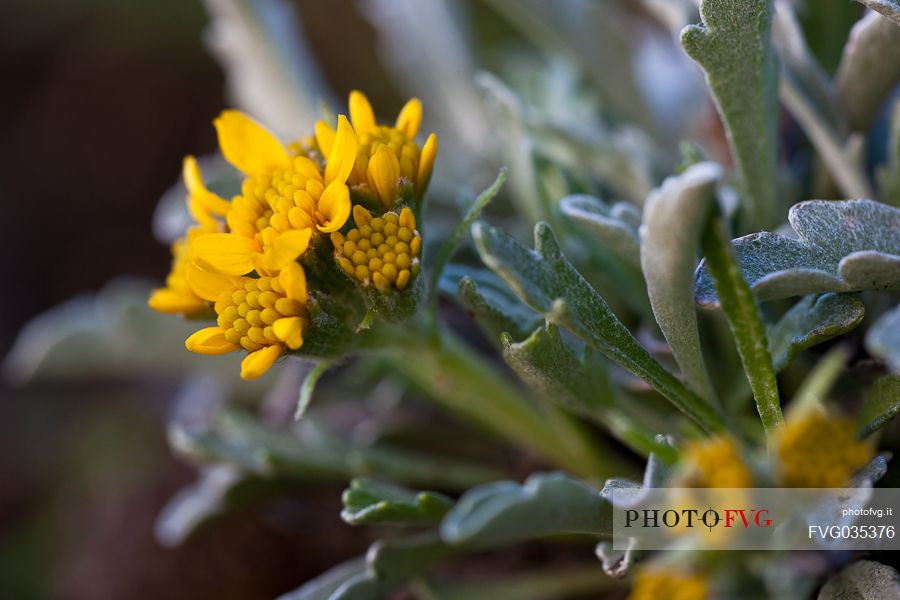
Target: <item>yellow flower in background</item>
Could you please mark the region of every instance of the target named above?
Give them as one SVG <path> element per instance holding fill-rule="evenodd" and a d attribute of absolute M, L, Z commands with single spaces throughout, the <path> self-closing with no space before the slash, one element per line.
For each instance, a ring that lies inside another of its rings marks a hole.
<path fill-rule="evenodd" d="M 779 484 L 785 487 L 842 487 L 849 484 L 853 475 L 873 458 L 874 451 L 871 445 L 857 437 L 858 427 L 852 419 L 811 410 L 787 420 L 784 428 L 775 437 L 777 463 L 776 468 Z"/>
<path fill-rule="evenodd" d="M 394 288 L 402 291 L 418 271 L 422 239 L 416 228 L 415 216 L 410 208 L 404 207 L 399 213 L 389 212 L 375 218 L 363 206 L 357 205 L 352 209 L 356 228 L 350 230 L 345 236 L 337 232 L 331 234 L 337 262 L 346 273 L 364 286 L 373 285 L 381 292 Z"/>
<path fill-rule="evenodd" d="M 166 279 L 166 287 L 153 290 L 148 302 L 149 306 L 159 312 L 190 315 L 201 313 L 208 308 L 208 303 L 194 291 L 191 285 L 194 270 L 198 268 L 194 263 L 193 244 L 200 236 L 221 231 L 224 218 L 230 207 L 230 203 L 206 188 L 196 158 L 189 156 L 183 161 L 183 178 L 188 192 L 186 200 L 188 209 L 193 218 L 198 225 L 191 227 L 184 236 L 173 243 L 171 248 L 173 259 L 171 270 Z"/>
<path fill-rule="evenodd" d="M 243 349 L 250 352 L 241 364 L 241 378 L 254 379 L 265 373 L 288 349 L 295 350 L 303 345 L 303 331 L 306 321 L 307 285 L 304 271 L 298 263 L 292 262 L 276 276 L 248 277 L 230 277 L 219 274 L 212 274 L 204 280 L 206 285 L 199 289 L 206 299 L 214 302 L 218 325 L 198 330 L 184 342 L 188 350 L 201 354 L 216 355 Z"/>
<path fill-rule="evenodd" d="M 669 566 L 650 566 L 640 568 L 634 579 L 628 600 L 705 600 L 711 597 L 708 579 L 701 574 Z"/>
<path fill-rule="evenodd" d="M 714 488 L 745 488 L 753 486 L 753 476 L 743 459 L 737 442 L 730 436 L 720 435 L 698 441 L 687 442 L 682 451 L 682 471 L 676 479 L 675 487 Z"/>
<path fill-rule="evenodd" d="M 421 124 L 423 111 L 421 101 L 416 98 L 409 100 L 400 112 L 393 126 L 377 124 L 371 104 L 362 92 L 352 91 L 349 100 L 349 110 L 352 124 L 359 141 L 354 165 L 348 181 L 354 190 L 377 199 L 385 211 L 393 208 L 401 194 L 401 187 L 410 186 L 416 197 L 421 197 L 428 185 L 438 149 L 437 136 L 433 133 L 429 135 L 423 147 L 419 147 L 415 139 Z M 340 132 L 336 131 L 322 120 L 316 123 L 316 139 L 318 147 L 324 156 L 330 156 Z"/>
<path fill-rule="evenodd" d="M 223 112 L 215 122 L 221 150 L 226 159 L 246 175 L 240 195 L 234 198 L 226 215 L 229 232 L 209 235 L 198 240 L 195 249 L 197 258 L 212 270 L 231 275 L 243 275 L 255 270 L 272 276 L 307 251 L 313 232 L 331 233 L 341 228 L 350 216 L 351 203 L 346 181 L 353 167 L 357 145 L 356 135 L 345 117 L 339 116 L 337 131 L 328 152 L 324 173 L 314 161 L 304 156 L 292 156 L 287 148 L 266 128 L 242 113 L 231 110 Z"/>

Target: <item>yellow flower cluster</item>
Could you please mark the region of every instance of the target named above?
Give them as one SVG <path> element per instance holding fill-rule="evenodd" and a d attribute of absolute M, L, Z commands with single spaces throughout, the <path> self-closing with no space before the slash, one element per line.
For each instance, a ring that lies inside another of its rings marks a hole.
<path fill-rule="evenodd" d="M 412 99 L 404 107 L 393 126 L 376 124 L 371 105 L 361 92 L 350 93 L 350 120 L 340 114 L 335 128 L 321 121 L 315 124 L 316 136 L 287 146 L 263 126 L 239 111 L 225 110 L 214 122 L 222 155 L 244 175 L 240 193 L 229 201 L 207 189 L 194 157 L 185 158 L 183 175 L 188 194 L 187 203 L 195 224 L 172 246 L 173 262 L 165 287 L 153 291 L 148 304 L 159 311 L 198 317 L 214 309 L 218 323 L 192 334 L 185 343 L 190 351 L 205 354 L 221 354 L 242 349 L 249 353 L 242 363 L 241 376 L 249 380 L 262 375 L 286 351 L 300 349 L 308 322 L 306 275 L 300 263 L 312 245 L 341 242 L 334 259 L 353 278 L 366 285 L 373 283 L 380 291 L 402 290 L 416 273 L 421 242 L 410 208 L 374 217 L 359 205 L 355 213 L 357 226 L 344 237 L 339 233 L 350 217 L 354 199 L 379 206 L 381 214 L 425 192 L 437 151 L 437 138 L 431 133 L 421 150 L 415 140 L 423 116 L 420 100 Z M 360 278 L 361 268 L 348 271 L 341 259 L 348 243 L 356 244 L 349 258 L 354 262 L 359 249 L 367 260 L 353 265 L 367 269 L 367 276 Z"/>
<path fill-rule="evenodd" d="M 866 465 L 874 457 L 874 450 L 871 445 L 857 437 L 858 428 L 852 419 L 814 411 L 809 411 L 792 419 L 788 419 L 785 426 L 776 436 L 777 474 L 779 484 L 788 487 L 828 488 L 848 486 L 853 474 Z"/>
<path fill-rule="evenodd" d="M 393 287 L 402 291 L 418 271 L 422 240 L 416 228 L 415 216 L 407 206 L 398 213 L 389 212 L 380 217 L 373 217 L 363 206 L 356 205 L 353 210 L 354 221 L 357 227 L 350 230 L 346 236 L 336 232 L 331 237 L 338 263 L 347 274 L 365 286 L 372 285 L 381 292 Z"/>
<path fill-rule="evenodd" d="M 743 459 L 737 442 L 730 436 L 720 435 L 700 441 L 691 441 L 686 444 L 682 452 L 684 470 L 676 484 L 681 487 L 710 488 L 745 488 L 753 486 L 753 476 Z"/>
<path fill-rule="evenodd" d="M 634 579 L 628 600 L 705 600 L 710 598 L 709 582 L 703 575 L 669 566 L 649 566 L 639 570 Z"/>

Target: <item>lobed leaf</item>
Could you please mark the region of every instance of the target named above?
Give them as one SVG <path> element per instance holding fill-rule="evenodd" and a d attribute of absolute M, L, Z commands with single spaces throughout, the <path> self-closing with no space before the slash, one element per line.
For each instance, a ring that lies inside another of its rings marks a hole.
<path fill-rule="evenodd" d="M 868 350 L 871 354 L 885 361 L 889 369 L 900 374 L 900 304 L 898 306 L 880 317 L 867 333 L 865 343 Z"/>
<path fill-rule="evenodd" d="M 758 300 L 763 301 L 816 293 L 900 289 L 900 209 L 869 200 L 822 201 L 813 200 L 795 204 L 789 212 L 789 222 L 798 235 L 797 239 L 767 232 L 756 233 L 733 240 L 732 244 L 744 276 Z M 716 308 L 720 303 L 706 264 L 703 260 L 696 272 L 695 300 L 704 308 Z"/>
<path fill-rule="evenodd" d="M 715 202 L 715 189 L 723 174 L 719 165 L 707 162 L 691 166 L 680 175 L 666 179 L 662 186 L 651 193 L 644 207 L 644 223 L 640 229 L 641 244 L 640 259 L 654 316 L 691 388 L 708 401 L 714 401 L 715 395 L 703 357 L 693 296 L 693 274 L 702 231 Z"/>
<path fill-rule="evenodd" d="M 454 269 L 455 265 L 450 265 L 440 283 L 449 293 L 452 288 L 456 296 L 467 310 L 471 312 L 477 322 L 493 341 L 498 341 L 502 333 L 507 332 L 516 338 L 526 337 L 544 319 L 525 305 L 512 294 L 504 282 L 491 271 L 483 269 L 472 269 L 461 267 Z"/>
<path fill-rule="evenodd" d="M 610 505 L 597 489 L 568 475 L 556 472 L 531 475 L 523 485 L 509 481 L 496 482 L 474 488 L 465 493 L 446 517 L 441 526 L 441 536 L 447 543 L 455 545 L 464 544 L 474 547 L 493 546 L 553 535 L 570 534 L 611 535 L 613 514 Z"/>
<path fill-rule="evenodd" d="M 772 0 L 703 0 L 699 6 L 703 25 L 690 25 L 684 28 L 681 35 L 682 46 L 689 56 L 702 67 L 720 113 L 727 127 L 729 144 L 740 168 L 750 204 L 748 214 L 755 223 L 770 224 L 778 206 L 777 179 L 778 68 L 774 50 L 770 40 L 773 6 Z"/>
<path fill-rule="evenodd" d="M 856 0 L 871 9 L 883 15 L 889 19 L 895 24 L 900 25 L 900 0 Z"/>
<path fill-rule="evenodd" d="M 873 12 L 867 14 L 854 25 L 844 50 L 836 76 L 836 87 L 839 99 L 850 126 L 857 131 L 867 131 L 886 100 L 900 81 L 900 61 L 895 59 L 900 53 L 900 27 L 878 14 Z"/>
<path fill-rule="evenodd" d="M 592 196 L 580 194 L 567 196 L 561 199 L 559 205 L 560 211 L 566 216 L 584 226 L 612 251 L 633 265 L 640 266 L 640 244 L 638 233 L 641 217 L 634 205 L 628 202 L 619 202 L 610 206 L 599 199 Z"/>
<path fill-rule="evenodd" d="M 812 295 L 804 297 L 785 313 L 777 323 L 767 329 L 768 347 L 776 371 L 781 371 L 801 352 L 811 347 L 848 332 L 858 326 L 865 314 L 865 307 L 856 295 L 829 293 L 818 296 Z"/>
<path fill-rule="evenodd" d="M 874 561 L 862 559 L 852 563 L 840 572 L 830 577 L 822 588 L 818 596 L 818 600 L 848 600 L 852 599 L 867 600 L 894 598 L 900 597 L 900 574 L 892 567 Z"/>
<path fill-rule="evenodd" d="M 453 505 L 453 501 L 441 493 L 426 491 L 415 492 L 402 487 L 365 478 L 356 478 L 351 481 L 350 486 L 342 495 L 343 509 L 340 517 L 350 525 L 375 524 L 416 525 L 436 525 Z"/>
<path fill-rule="evenodd" d="M 547 223 L 538 223 L 535 228 L 535 251 L 523 246 L 506 233 L 481 223 L 474 223 L 473 238 L 484 263 L 504 279 L 521 300 L 553 322 L 564 327 L 615 362 L 647 382 L 677 407 L 703 427 L 712 430 L 722 428 L 723 422 L 722 416 L 666 370 L 634 337 L 618 319 L 600 295 L 564 257 Z"/>
<path fill-rule="evenodd" d="M 891 421 L 900 411 L 900 375 L 887 375 L 876 380 L 867 394 L 863 404 L 857 417 L 857 421 L 860 427 L 860 437 L 867 437 Z"/>

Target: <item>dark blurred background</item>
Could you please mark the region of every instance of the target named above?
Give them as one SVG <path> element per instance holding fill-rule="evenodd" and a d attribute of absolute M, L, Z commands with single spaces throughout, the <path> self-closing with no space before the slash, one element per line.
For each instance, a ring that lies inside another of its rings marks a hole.
<path fill-rule="evenodd" d="M 0 354 L 6 354 L 26 320 L 78 294 L 96 291 L 112 278 L 130 273 L 162 280 L 169 267 L 169 249 L 154 238 L 150 223 L 158 199 L 178 179 L 183 155 L 212 153 L 216 143 L 211 120 L 227 104 L 222 73 L 202 44 L 206 13 L 198 0 L 6 0 L 0 25 L 0 189 L 6 250 L 1 255 L 5 281 L 0 322 Z M 190 469 L 175 462 L 165 445 L 163 423 L 166 406 L 176 390 L 151 383 L 135 388 L 112 379 L 67 387 L 44 384 L 23 390 L 0 384 L 0 598 L 271 598 L 365 548 L 366 540 L 340 539 L 339 490 L 304 494 L 297 509 L 304 536 L 280 534 L 252 515 L 233 519 L 175 550 L 158 547 L 151 532 L 157 513 L 171 495 L 195 477 Z M 343 96 L 353 86 L 361 86 L 388 112 L 400 106 L 374 55 L 374 33 L 349 0 L 298 2 L 308 39 L 332 88 Z M 334 44 L 337 26 L 345 31 L 340 44 Z"/>

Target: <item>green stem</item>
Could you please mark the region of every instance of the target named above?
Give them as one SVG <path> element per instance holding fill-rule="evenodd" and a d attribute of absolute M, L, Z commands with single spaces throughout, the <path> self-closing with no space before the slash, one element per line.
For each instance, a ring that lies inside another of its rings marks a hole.
<path fill-rule="evenodd" d="M 408 326 L 380 329 L 370 348 L 389 361 L 392 368 L 435 401 L 456 415 L 463 417 L 527 450 L 538 453 L 566 470 L 582 477 L 607 478 L 633 466 L 616 463 L 615 453 L 601 453 L 597 444 L 578 423 L 548 404 L 535 402 L 513 384 L 473 349 L 467 346 L 445 329 L 439 329 L 437 336 L 428 335 L 418 328 Z"/>
<path fill-rule="evenodd" d="M 783 425 L 783 420 L 775 371 L 768 347 L 765 331 L 758 308 L 733 252 L 722 221 L 719 217 L 713 217 L 707 227 L 702 240 L 702 248 L 724 312 L 729 322 L 746 375 L 752 390 L 763 426 L 769 435 Z"/>

